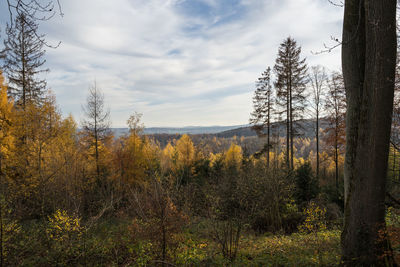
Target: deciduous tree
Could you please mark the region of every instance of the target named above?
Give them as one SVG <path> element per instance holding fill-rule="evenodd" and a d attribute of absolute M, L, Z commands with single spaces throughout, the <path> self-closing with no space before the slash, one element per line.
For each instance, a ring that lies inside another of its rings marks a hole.
<path fill-rule="evenodd" d="M 320 132 L 319 122 L 321 111 L 322 103 L 322 99 L 325 92 L 326 87 L 327 77 L 326 72 L 324 67 L 317 65 L 319 66 L 313 66 L 309 75 L 309 80 L 311 84 L 312 94 L 312 99 L 311 108 L 313 109 L 315 116 L 315 127 L 316 149 L 316 176 L 317 182 L 319 179 L 319 169 L 320 165 L 319 150 L 319 130 Z"/>
<path fill-rule="evenodd" d="M 396 0 L 347 0 L 345 3 L 342 45 L 342 65 L 347 102 L 346 137 L 346 156 L 344 170 L 345 194 L 345 221 L 342 237 L 343 261 L 345 266 L 391 266 L 395 265 L 390 249 L 386 236 L 379 233 L 385 233 L 385 205 L 386 183 L 390 133 L 394 92 L 396 53 Z"/>
<path fill-rule="evenodd" d="M 104 143 L 107 138 L 111 136 L 110 128 L 109 111 L 105 110 L 104 103 L 104 96 L 100 89 L 97 86 L 96 81 L 89 89 L 89 93 L 87 97 L 87 101 L 86 106 L 83 106 L 83 108 L 86 118 L 82 123 L 83 128 L 86 134 L 90 139 L 91 142 L 93 139 L 93 144 L 95 152 L 95 157 L 96 171 L 97 179 L 100 179 L 100 171 L 99 148 L 102 141 Z"/>
<path fill-rule="evenodd" d="M 328 114 L 328 126 L 325 130 L 326 134 L 325 139 L 326 144 L 332 148 L 333 148 L 333 152 L 335 165 L 335 181 L 337 193 L 339 189 L 339 156 L 343 151 L 345 143 L 345 126 L 346 104 L 346 98 L 344 85 L 343 78 L 342 74 L 335 72 L 330 75 L 328 86 L 328 92 L 325 103 L 325 108 Z"/>

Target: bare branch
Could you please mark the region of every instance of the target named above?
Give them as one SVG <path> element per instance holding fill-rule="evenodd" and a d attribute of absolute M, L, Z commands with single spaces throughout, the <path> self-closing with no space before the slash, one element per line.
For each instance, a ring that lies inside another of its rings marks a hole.
<path fill-rule="evenodd" d="M 328 2 L 334 6 L 339 7 L 344 7 L 344 2 L 343 1 L 339 1 L 338 4 L 336 1 L 336 3 L 331 0 L 327 0 Z"/>

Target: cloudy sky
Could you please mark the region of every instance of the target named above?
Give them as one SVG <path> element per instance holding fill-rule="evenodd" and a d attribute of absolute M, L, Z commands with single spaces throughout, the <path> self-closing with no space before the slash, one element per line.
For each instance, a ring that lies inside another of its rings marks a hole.
<path fill-rule="evenodd" d="M 145 126 L 234 125 L 247 124 L 252 107 L 251 99 L 254 89 L 254 82 L 267 66 L 273 66 L 279 44 L 289 35 L 297 40 L 309 65 L 321 64 L 332 70 L 340 69 L 340 47 L 330 53 L 315 55 L 311 51 L 320 51 L 325 43 L 331 45 L 330 36 L 340 37 L 343 9 L 332 5 L 326 0 L 112 0 L 63 0 L 62 5 L 64 18 L 56 17 L 50 21 L 42 24 L 40 30 L 47 35 L 47 40 L 52 43 L 63 42 L 58 49 L 48 49 L 46 54 L 47 64 L 51 71 L 47 76 L 48 84 L 56 95 L 59 106 L 64 115 L 72 114 L 79 123 L 83 116 L 81 107 L 85 102 L 88 88 L 95 80 L 104 93 L 106 104 L 110 109 L 113 127 L 125 127 L 129 115 L 135 111 L 142 113 Z M 4 6 L 5 1 L 1 1 L 1 25 L 8 19 Z"/>

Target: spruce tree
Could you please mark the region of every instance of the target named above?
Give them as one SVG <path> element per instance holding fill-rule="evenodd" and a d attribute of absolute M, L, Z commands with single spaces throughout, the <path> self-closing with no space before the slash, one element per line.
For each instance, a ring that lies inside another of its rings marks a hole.
<path fill-rule="evenodd" d="M 253 106 L 254 110 L 251 114 L 250 120 L 250 124 L 252 124 L 252 129 L 254 129 L 259 137 L 267 136 L 267 143 L 262 151 L 262 152 L 266 152 L 267 158 L 267 165 L 269 168 L 269 153 L 271 145 L 270 141 L 271 133 L 271 118 L 273 110 L 273 93 L 271 83 L 271 70 L 269 66 L 261 75 L 256 82 L 256 89 L 254 93 L 253 102 Z"/>
<path fill-rule="evenodd" d="M 39 36 L 37 32 L 39 26 L 35 22 L 25 15 L 19 14 L 12 25 L 7 25 L 6 31 L 7 37 L 4 42 L 5 48 L 3 64 L 3 68 L 9 82 L 8 92 L 15 100 L 17 105 L 21 105 L 24 110 L 28 101 L 38 104 L 42 103 L 44 97 L 46 92 L 46 81 L 39 75 L 49 70 L 42 68 L 46 61 L 43 59 L 45 52 L 43 48 L 43 36 Z"/>
<path fill-rule="evenodd" d="M 293 140 L 296 133 L 296 126 L 295 121 L 302 117 L 305 107 L 305 90 L 307 82 L 307 66 L 305 60 L 300 58 L 301 51 L 301 47 L 297 45 L 296 41 L 292 38 L 288 36 L 280 45 L 274 68 L 277 78 L 275 85 L 277 92 L 277 104 L 282 108 L 281 112 L 286 114 L 286 163 L 289 168 L 294 168 L 294 144 Z"/>

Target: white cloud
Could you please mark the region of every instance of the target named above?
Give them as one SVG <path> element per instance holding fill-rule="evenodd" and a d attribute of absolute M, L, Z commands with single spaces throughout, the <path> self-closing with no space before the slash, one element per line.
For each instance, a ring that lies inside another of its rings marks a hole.
<path fill-rule="evenodd" d="M 87 89 L 95 79 L 105 94 L 105 100 L 110 109 L 114 127 L 124 127 L 126 120 L 133 111 L 143 112 L 144 123 L 148 126 L 223 125 L 247 123 L 251 107 L 251 100 L 254 82 L 267 65 L 273 66 L 279 43 L 289 35 L 297 39 L 309 64 L 322 64 L 332 69 L 340 68 L 340 49 L 316 56 L 309 52 L 323 49 L 323 42 L 330 42 L 330 35 L 339 37 L 343 10 L 328 4 L 326 0 L 242 0 L 235 10 L 221 8 L 221 1 L 207 0 L 197 0 L 209 6 L 212 15 L 199 10 L 197 15 L 186 13 L 182 6 L 189 2 L 174 0 L 113 0 L 69 0 L 63 2 L 64 19 L 56 18 L 42 25 L 50 41 L 55 43 L 60 39 L 63 44 L 56 50 L 48 50 L 47 57 L 51 72 L 48 76 L 49 84 L 57 96 L 58 101 L 65 114 L 72 113 L 78 121 L 82 115 L 80 106 L 85 103 Z"/>

